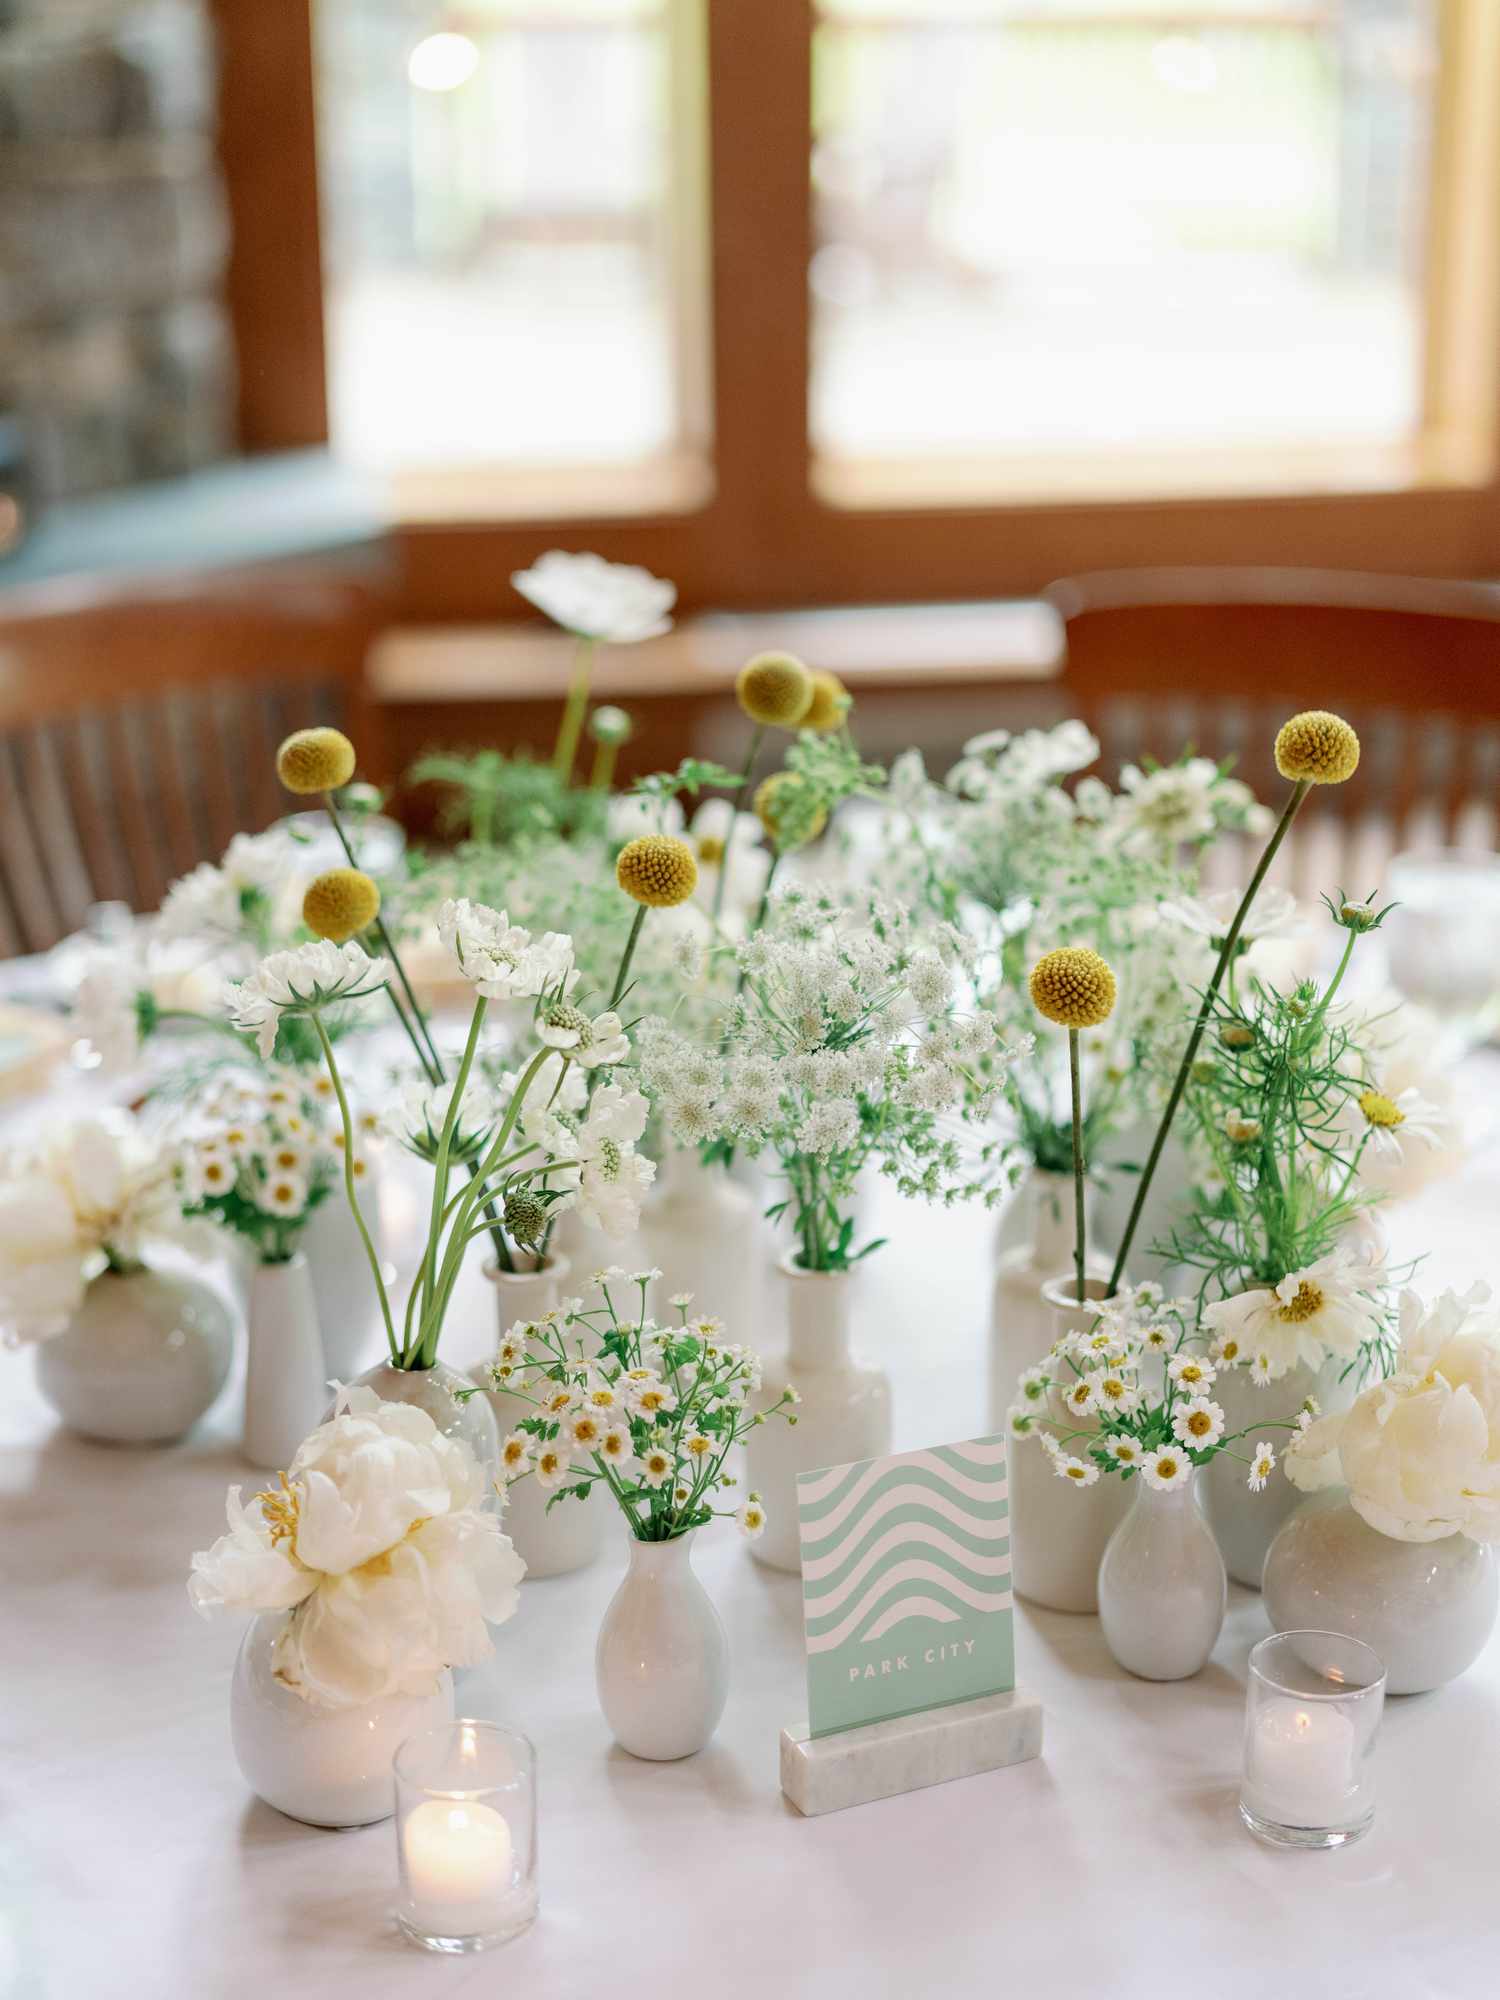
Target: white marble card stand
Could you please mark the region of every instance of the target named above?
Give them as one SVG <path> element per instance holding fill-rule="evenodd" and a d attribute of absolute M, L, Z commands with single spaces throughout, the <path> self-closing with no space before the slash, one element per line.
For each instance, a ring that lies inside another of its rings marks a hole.
<path fill-rule="evenodd" d="M 1036 1758 L 1042 1747 L 1043 1709 L 1038 1697 L 1019 1689 L 813 1738 L 805 1720 L 781 1732 L 780 1757 L 782 1791 L 801 1813 L 810 1817 Z"/>

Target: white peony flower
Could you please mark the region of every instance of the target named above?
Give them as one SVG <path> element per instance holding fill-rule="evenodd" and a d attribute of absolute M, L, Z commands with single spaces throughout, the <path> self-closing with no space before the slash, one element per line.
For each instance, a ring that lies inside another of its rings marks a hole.
<path fill-rule="evenodd" d="M 354 941 L 339 945 L 321 939 L 292 949 L 271 953 L 247 979 L 229 986 L 227 995 L 234 1027 L 256 1036 L 258 1050 L 264 1060 L 271 1059 L 282 1018 L 305 1015 L 317 1009 L 358 999 L 380 990 L 389 979 L 390 967 L 386 959 L 373 959 Z"/>
<path fill-rule="evenodd" d="M 1374 1282 L 1370 1271 L 1358 1272 L 1347 1250 L 1336 1250 L 1303 1270 L 1285 1275 L 1274 1289 L 1256 1288 L 1207 1306 L 1202 1323 L 1222 1350 L 1224 1342 L 1236 1343 L 1238 1352 L 1256 1356 L 1252 1374 L 1259 1381 L 1277 1380 L 1301 1359 L 1316 1370 L 1331 1355 L 1347 1361 L 1355 1360 L 1362 1344 L 1379 1332 L 1374 1310 L 1357 1285 Z"/>
<path fill-rule="evenodd" d="M 301 1445 L 277 1492 L 260 1493 L 258 1515 L 243 1507 L 237 1487 L 228 1496 L 229 1534 L 193 1558 L 189 1592 L 198 1609 L 286 1610 L 290 1613 L 275 1645 L 276 1676 L 313 1705 L 342 1709 L 397 1693 L 426 1693 L 446 1667 L 478 1664 L 492 1650 L 487 1628 L 512 1616 L 524 1567 L 494 1515 L 482 1509 L 487 1487 L 480 1466 L 466 1443 L 440 1434 L 428 1413 L 409 1405 L 383 1402 L 365 1387 L 341 1390 L 334 1415 Z"/>
<path fill-rule="evenodd" d="M 574 982 L 572 940 L 566 935 L 548 932 L 535 941 L 528 929 L 511 923 L 506 913 L 463 898 L 444 902 L 437 916 L 440 942 L 455 956 L 463 973 L 478 994 L 491 1000 L 533 997 L 553 988 L 566 992 Z"/>
<path fill-rule="evenodd" d="M 8 1345 L 51 1337 L 63 1330 L 81 1303 L 85 1289 L 84 1254 L 73 1206 L 65 1190 L 54 1181 L 28 1175 L 0 1187 L 0 1327 Z"/>
<path fill-rule="evenodd" d="M 677 597 L 676 587 L 639 566 L 613 564 L 594 554 L 551 550 L 542 555 L 529 569 L 512 573 L 511 582 L 518 592 L 560 626 L 577 637 L 628 645 L 661 635 L 671 629 L 671 612 Z"/>

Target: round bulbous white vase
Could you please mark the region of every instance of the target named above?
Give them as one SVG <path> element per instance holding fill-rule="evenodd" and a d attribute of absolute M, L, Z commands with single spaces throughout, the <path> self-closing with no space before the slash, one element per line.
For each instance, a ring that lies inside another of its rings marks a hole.
<path fill-rule="evenodd" d="M 1042 1286 L 1067 1266 L 1072 1254 L 1074 1230 L 1073 1178 L 1032 1167 L 1003 1212 L 1001 1224 L 1010 1221 L 1014 1238 L 999 1255 L 991 1301 L 988 1390 L 988 1422 L 993 1431 L 1003 1430 L 1008 1410 L 1016 1400 L 1018 1375 L 1038 1362 L 1055 1336 L 1053 1311 L 1042 1297 Z M 1108 1275 L 1109 1258 L 1091 1252 L 1086 1261 L 1089 1276 L 1102 1278 Z"/>
<path fill-rule="evenodd" d="M 583 1501 L 569 1496 L 548 1509 L 549 1492 L 529 1475 L 508 1488 L 504 1512 L 505 1529 L 526 1567 L 528 1580 L 572 1572 L 595 1562 L 603 1547 L 610 1509 L 593 1492 Z M 496 1289 L 499 1337 L 519 1321 L 532 1320 L 556 1306 L 568 1283 L 571 1268 L 566 1257 L 553 1257 L 542 1267 L 529 1271 L 503 1272 L 493 1264 L 485 1266 L 485 1276 Z M 483 1400 L 490 1405 L 501 1441 L 524 1418 L 536 1415 L 535 1404 L 500 1390 L 489 1390 Z"/>
<path fill-rule="evenodd" d="M 1082 1489 L 1056 1475 L 1046 1451 L 1034 1439 L 1014 1440 L 1010 1452 L 1009 1483 L 1014 1589 L 1029 1601 L 1050 1610 L 1089 1615 L 1099 1610 L 1098 1588 L 1100 1564 L 1108 1541 L 1126 1515 L 1130 1498 L 1118 1476 L 1108 1475 Z M 1028 1326 L 1030 1349 L 1020 1368 L 1037 1365 L 1058 1337 L 1092 1324 L 1092 1307 L 1104 1301 L 1107 1279 L 1090 1277 L 1086 1282 L 1089 1300 L 1079 1304 L 1073 1273 L 1043 1282 L 1039 1295 L 1047 1317 Z M 1055 1389 L 1050 1395 L 1048 1413 L 1053 1420 L 1074 1428 Z M 1081 1455 L 1079 1446 L 1071 1445 L 1070 1454 Z"/>
<path fill-rule="evenodd" d="M 697 1312 L 716 1314 L 727 1322 L 731 1339 L 747 1338 L 758 1305 L 762 1276 L 764 1232 L 755 1197 L 721 1165 L 704 1165 L 694 1150 L 676 1148 L 663 1153 L 651 1199 L 643 1208 L 640 1233 L 644 1268 L 659 1268 L 663 1274 L 654 1287 L 660 1313 L 674 1325 L 678 1315 L 666 1302 L 683 1293 L 692 1294 Z"/>
<path fill-rule="evenodd" d="M 1381 1534 L 1356 1513 L 1342 1488 L 1306 1497 L 1281 1527 L 1266 1560 L 1263 1584 L 1264 1603 L 1273 1630 L 1330 1629 L 1365 1641 L 1384 1662 L 1390 1695 L 1429 1692 L 1462 1674 L 1480 1654 L 1492 1633 L 1500 1601 L 1500 1558 L 1494 1548 L 1457 1534 L 1432 1542 L 1408 1543 Z"/>
<path fill-rule="evenodd" d="M 728 1642 L 717 1611 L 691 1566 L 695 1531 L 666 1542 L 630 1541 L 629 1567 L 604 1615 L 595 1652 L 596 1683 L 601 1707 L 615 1739 L 630 1753 L 645 1760 L 672 1761 L 695 1754 L 709 1742 L 725 1707 L 728 1685 Z"/>
<path fill-rule="evenodd" d="M 322 1420 L 328 1401 L 328 1381 L 315 1298 L 306 1259 L 300 1252 L 285 1262 L 257 1264 L 250 1277 L 247 1318 L 247 1364 L 243 1442 L 243 1454 L 252 1465 L 265 1469 L 286 1468 L 303 1440 Z"/>
<path fill-rule="evenodd" d="M 65 1331 L 37 1345 L 36 1380 L 42 1393 L 67 1427 L 83 1436 L 105 1442 L 140 1445 L 169 1443 L 185 1435 L 212 1404 L 226 1381 L 233 1350 L 233 1317 L 222 1296 L 207 1284 L 182 1272 L 145 1268 L 103 1272 L 88 1286 L 78 1310 Z"/>
<path fill-rule="evenodd" d="M 1244 1459 L 1258 1439 L 1256 1425 L 1293 1420 L 1309 1395 L 1315 1396 L 1323 1413 L 1330 1414 L 1349 1409 L 1357 1390 L 1356 1374 L 1334 1357 L 1316 1371 L 1301 1362 L 1268 1386 L 1256 1388 L 1244 1366 L 1220 1369 L 1209 1394 L 1225 1411 L 1227 1434 L 1251 1431 L 1235 1449 L 1239 1458 L 1220 1451 L 1201 1472 L 1203 1509 L 1218 1542 L 1230 1579 L 1258 1591 L 1267 1554 L 1283 1523 L 1303 1497 L 1286 1477 L 1280 1459 L 1281 1442 L 1289 1434 L 1282 1430 L 1267 1430 L 1265 1435 L 1278 1449 L 1278 1462 L 1263 1492 L 1250 1492 Z"/>
<path fill-rule="evenodd" d="M 319 1827 L 341 1828 L 368 1825 L 391 1817 L 395 1805 L 392 1761 L 398 1746 L 410 1736 L 452 1720 L 454 1705 L 452 1674 L 445 1671 L 431 1694 L 396 1696 L 346 1708 L 328 1708 L 309 1703 L 274 1677 L 273 1649 L 288 1613 L 267 1611 L 254 1619 L 244 1636 L 234 1670 L 230 1702 L 231 1737 L 236 1760 L 247 1783 L 261 1799 L 289 1817 Z"/>
<path fill-rule="evenodd" d="M 1139 1473 L 1129 1483 L 1134 1490 L 1130 1510 L 1111 1537 L 1100 1563 L 1098 1584 L 1099 1616 L 1105 1639 L 1115 1660 L 1135 1676 L 1154 1681 L 1180 1680 L 1196 1674 L 1209 1659 L 1224 1621 L 1228 1583 L 1223 1559 L 1199 1504 L 1196 1476 L 1191 1471 L 1181 1487 L 1164 1491 L 1151 1487 Z M 1107 1480 L 1123 1485 L 1112 1473 Z"/>
<path fill-rule="evenodd" d="M 750 1546 L 757 1562 L 788 1573 L 801 1569 L 796 1482 L 798 1472 L 860 1461 L 889 1452 L 892 1432 L 890 1384 L 886 1371 L 860 1366 L 851 1353 L 850 1326 L 854 1273 L 807 1271 L 784 1259 L 777 1269 L 786 1295 L 788 1343 L 785 1355 L 766 1361 L 757 1406 L 764 1410 L 778 1402 L 789 1383 L 798 1393 L 794 1425 L 779 1417 L 753 1428 L 746 1440 L 747 1488 L 761 1494 L 767 1513 L 767 1528 Z"/>
<path fill-rule="evenodd" d="M 364 1245 L 340 1182 L 315 1210 L 302 1235 L 301 1247 L 309 1268 L 328 1378 L 347 1382 L 375 1360 L 383 1339 L 377 1293 Z M 383 1256 L 384 1236 L 379 1187 L 379 1169 L 373 1166 L 361 1191 L 361 1208 L 377 1257 Z"/>
<path fill-rule="evenodd" d="M 459 1402 L 453 1391 L 473 1389 L 471 1380 L 439 1359 L 428 1369 L 400 1369 L 385 1361 L 361 1373 L 356 1383 L 371 1388 L 381 1400 L 409 1404 L 425 1410 L 441 1434 L 462 1439 L 473 1451 L 489 1484 L 499 1479 L 499 1433 L 486 1396 L 474 1394 Z"/>

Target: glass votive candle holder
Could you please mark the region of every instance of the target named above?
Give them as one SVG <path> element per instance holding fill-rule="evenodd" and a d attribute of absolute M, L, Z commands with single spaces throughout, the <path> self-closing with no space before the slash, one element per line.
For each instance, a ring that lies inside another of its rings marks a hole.
<path fill-rule="evenodd" d="M 482 1952 L 518 1934 L 533 1922 L 538 1906 L 536 1859 L 536 1756 L 526 1736 L 490 1722 L 460 1719 L 412 1737 L 400 1746 L 394 1760 L 399 1887 L 396 1915 L 400 1929 L 413 1943 L 440 1953 Z"/>
<path fill-rule="evenodd" d="M 1365 1642 L 1337 1633 L 1306 1630 L 1275 1634 L 1259 1642 L 1250 1653 L 1240 1814 L 1253 1834 L 1272 1845 L 1312 1848 L 1335 1848 L 1362 1837 L 1373 1821 L 1375 1805 L 1371 1758 L 1382 1712 L 1386 1678 L 1383 1663 Z"/>

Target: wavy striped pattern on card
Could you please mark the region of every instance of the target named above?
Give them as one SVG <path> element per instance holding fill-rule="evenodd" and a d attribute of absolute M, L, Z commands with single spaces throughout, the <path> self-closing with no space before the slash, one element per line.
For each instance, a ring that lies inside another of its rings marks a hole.
<path fill-rule="evenodd" d="M 975 1613 L 1008 1612 L 1012 1606 L 1006 1453 L 1001 1439 L 950 1445 L 802 1476 L 798 1482 L 807 1650 L 810 1660 L 851 1644 L 870 1645 L 923 1619 L 938 1627 L 971 1624 Z"/>

